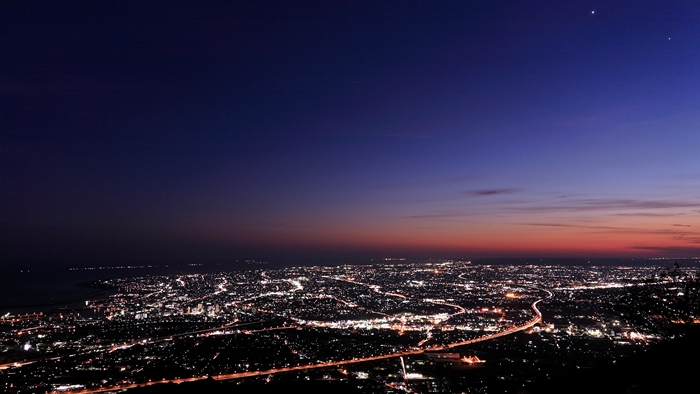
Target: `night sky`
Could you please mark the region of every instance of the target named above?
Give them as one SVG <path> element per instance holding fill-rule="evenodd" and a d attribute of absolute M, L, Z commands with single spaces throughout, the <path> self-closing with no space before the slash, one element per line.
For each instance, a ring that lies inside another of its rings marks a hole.
<path fill-rule="evenodd" d="M 4 1 L 0 1 L 0 259 L 282 258 L 303 256 L 436 257 L 477 257 L 498 256 L 683 257 L 700 256 L 700 3 L 695 1 L 299 2 Z"/>

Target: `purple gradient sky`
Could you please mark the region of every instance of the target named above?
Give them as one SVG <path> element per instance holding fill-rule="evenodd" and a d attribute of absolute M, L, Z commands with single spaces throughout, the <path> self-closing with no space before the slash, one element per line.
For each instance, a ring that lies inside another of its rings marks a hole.
<path fill-rule="evenodd" d="M 575 256 L 700 256 L 700 3 L 694 2 L 643 1 L 599 2 L 387 2 L 232 2 L 127 2 L 5 1 L 0 8 L 0 258 L 259 258 L 293 256 Z"/>

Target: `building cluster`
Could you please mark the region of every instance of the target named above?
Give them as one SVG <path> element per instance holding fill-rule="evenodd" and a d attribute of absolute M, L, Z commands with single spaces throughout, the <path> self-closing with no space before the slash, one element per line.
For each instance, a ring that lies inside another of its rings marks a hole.
<path fill-rule="evenodd" d="M 108 297 L 86 301 L 85 308 L 15 316 L 8 314 L 0 317 L 0 391 L 11 393 L 117 389 L 154 381 L 178 381 L 208 377 L 268 376 L 282 371 L 321 371 L 334 378 L 340 368 L 359 379 L 376 379 L 388 390 L 431 390 L 447 388 L 433 378 L 449 367 L 451 371 L 488 365 L 490 360 L 532 370 L 535 377 L 567 366 L 579 368 L 598 362 L 611 362 L 666 337 L 668 324 L 697 320 L 682 304 L 686 284 L 695 280 L 696 271 L 687 270 L 681 275 L 660 275 L 657 267 L 614 267 L 522 265 L 476 265 L 462 260 L 425 264 L 386 263 L 367 266 L 323 266 L 201 274 L 123 278 L 98 281 L 93 285 L 110 290 Z M 454 377 L 449 389 L 469 392 L 486 385 L 483 379 Z M 505 382 L 517 378 L 506 374 L 496 378 Z"/>

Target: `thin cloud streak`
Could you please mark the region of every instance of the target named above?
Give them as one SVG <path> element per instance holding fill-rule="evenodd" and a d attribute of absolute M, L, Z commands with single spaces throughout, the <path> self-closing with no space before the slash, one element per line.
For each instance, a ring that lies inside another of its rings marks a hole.
<path fill-rule="evenodd" d="M 700 254 L 700 246 L 696 247 L 684 247 L 662 246 L 658 246 L 636 245 L 629 248 L 636 250 L 649 251 L 660 252 L 669 255 L 687 256 L 695 254 L 696 256 Z"/>
<path fill-rule="evenodd" d="M 489 189 L 472 191 L 468 192 L 470 195 L 475 196 L 490 196 L 508 194 L 512 194 L 520 191 L 522 189 L 511 188 L 507 188 L 509 189 Z"/>
<path fill-rule="evenodd" d="M 699 204 L 695 201 L 642 200 L 628 199 L 580 199 L 578 200 L 558 201 L 546 206 L 542 205 L 530 206 L 511 207 L 506 209 L 511 211 L 526 212 L 551 212 L 574 211 L 572 212 L 586 211 L 626 209 L 646 209 L 650 210 L 663 209 L 673 209 L 698 207 Z"/>
<path fill-rule="evenodd" d="M 587 233 L 609 233 L 632 234 L 666 235 L 670 235 L 674 238 L 682 238 L 687 234 L 700 235 L 700 233 L 684 231 L 683 232 L 673 229 L 648 229 L 633 227 L 605 226 L 593 226 L 559 223 L 522 223 L 519 225 L 528 226 L 548 227 L 569 228 L 579 229 L 602 230 L 600 231 L 591 231 Z"/>
<path fill-rule="evenodd" d="M 669 217 L 685 215 L 684 213 L 667 213 L 669 214 L 663 213 L 615 213 L 613 214 L 609 214 L 608 216 L 634 217 L 636 216 L 639 217 Z"/>
<path fill-rule="evenodd" d="M 438 212 L 421 214 L 402 216 L 402 218 L 413 219 L 437 219 L 452 218 L 463 217 L 478 216 L 481 214 L 470 212 L 451 212 Z"/>
<path fill-rule="evenodd" d="M 558 199 L 550 201 L 545 205 L 539 200 L 525 200 L 493 201 L 485 200 L 481 203 L 461 210 L 443 211 L 431 211 L 427 213 L 404 216 L 402 218 L 427 219 L 487 215 L 522 215 L 530 213 L 536 213 L 563 214 L 573 212 L 585 212 L 589 214 L 596 211 L 625 210 L 638 210 L 643 209 L 651 211 L 673 209 L 684 209 L 698 206 L 697 202 L 693 201 L 614 199 L 587 199 L 565 200 Z M 603 217 L 667 217 L 680 216 L 686 214 L 681 212 L 670 213 L 662 212 L 627 212 L 605 213 L 600 212 Z M 480 196 L 490 196 L 517 192 L 520 189 L 495 189 L 478 191 Z M 541 225 L 556 226 L 559 224 L 539 223 L 530 223 L 534 225 Z M 679 224 L 675 227 L 689 227 L 690 225 Z M 448 199 L 435 199 L 434 202 L 449 200 Z M 430 200 L 424 200 L 420 202 L 430 202 Z"/>
<path fill-rule="evenodd" d="M 463 176 L 446 179 L 429 181 L 411 181 L 398 183 L 380 184 L 368 185 L 367 188 L 371 190 L 394 189 L 409 188 L 419 186 L 425 186 L 446 185 L 462 183 L 471 181 L 477 178 L 476 177 L 468 176 Z"/>
<path fill-rule="evenodd" d="M 595 229 L 618 230 L 630 230 L 630 228 L 610 226 L 591 226 L 570 224 L 554 223 L 523 223 L 520 225 L 528 226 L 551 227 L 577 228 Z"/>

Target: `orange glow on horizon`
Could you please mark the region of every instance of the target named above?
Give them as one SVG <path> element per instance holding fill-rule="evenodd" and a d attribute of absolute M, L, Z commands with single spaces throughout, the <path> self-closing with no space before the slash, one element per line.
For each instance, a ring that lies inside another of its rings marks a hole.
<path fill-rule="evenodd" d="M 454 254 L 492 256 L 530 256 L 557 257 L 562 256 L 635 257 L 700 256 L 700 248 L 692 242 L 694 230 L 688 225 L 681 227 L 673 216 L 645 217 L 599 214 L 582 217 L 564 217 L 523 215 L 497 218 L 489 221 L 435 222 L 413 219 L 379 221 L 375 218 L 351 218 L 347 222 L 325 221 L 315 222 L 309 219 L 306 225 L 291 226 L 232 228 L 209 228 L 199 233 L 201 242 L 225 245 L 235 245 L 298 250 L 380 253 L 384 255 L 445 255 Z"/>

